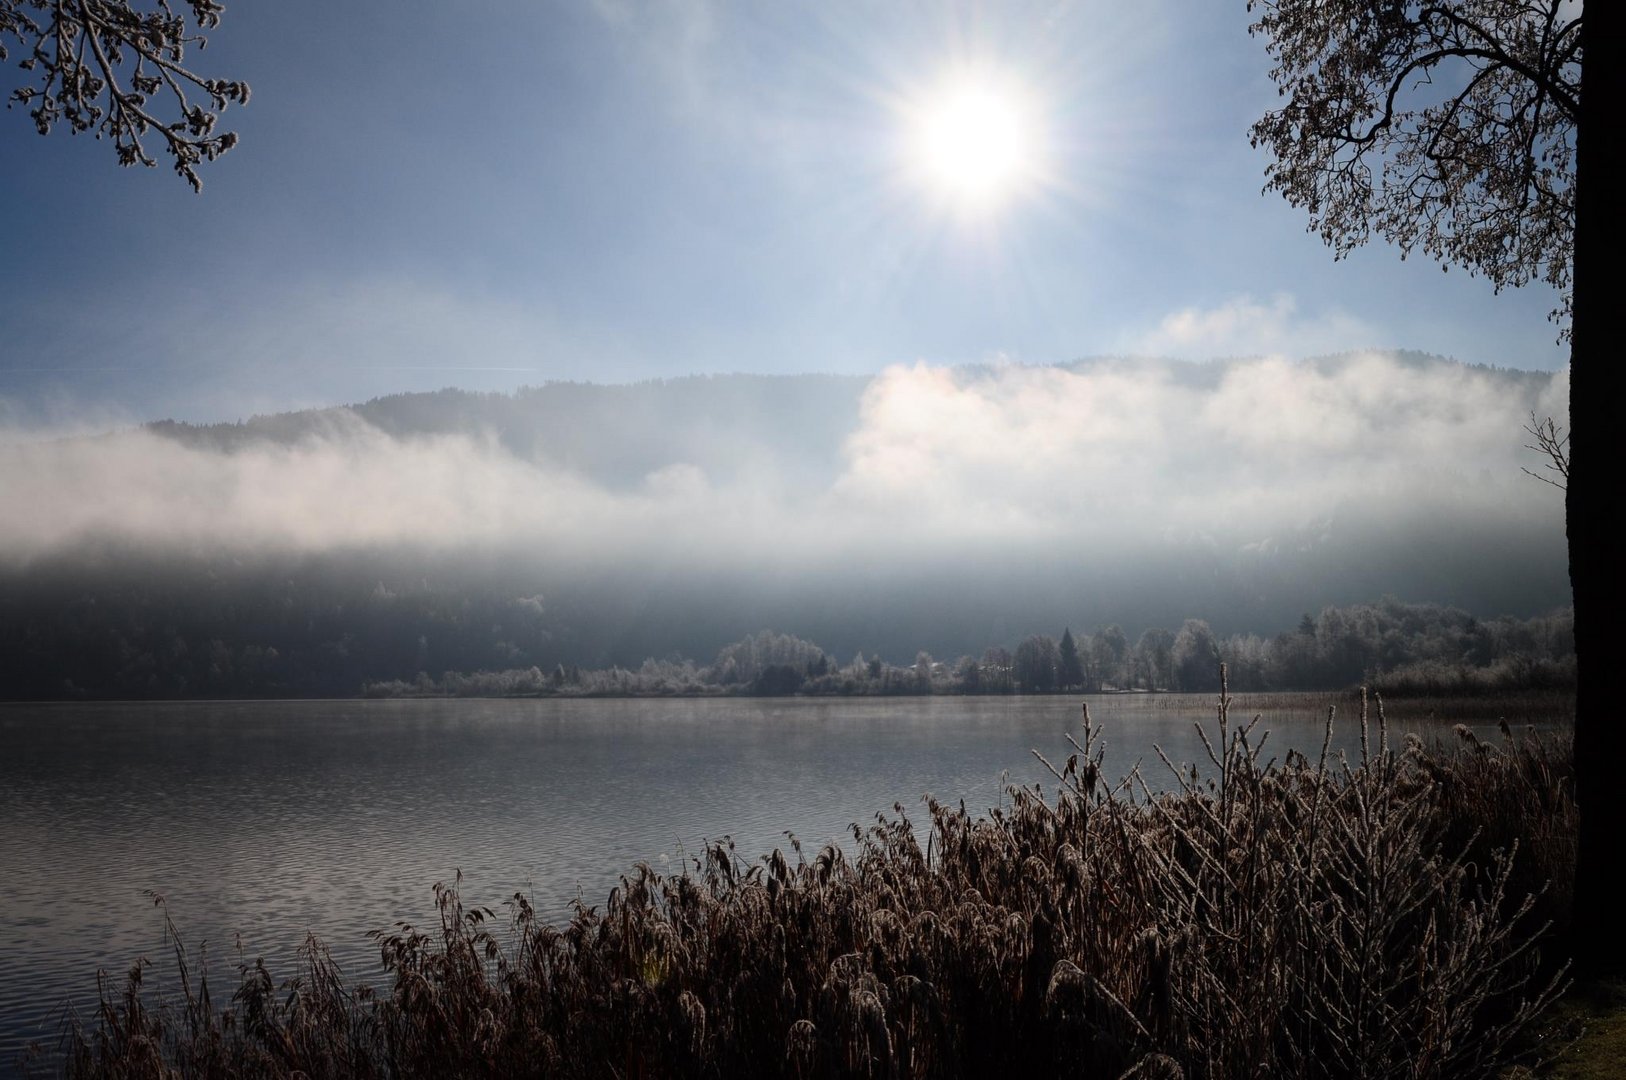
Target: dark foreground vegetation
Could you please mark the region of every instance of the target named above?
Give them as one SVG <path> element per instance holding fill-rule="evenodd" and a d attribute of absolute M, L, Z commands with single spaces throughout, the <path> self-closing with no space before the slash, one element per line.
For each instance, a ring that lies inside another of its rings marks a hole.
<path fill-rule="evenodd" d="M 153 1076 L 969 1077 L 1008 1074 L 1163 1077 L 1483 1077 L 1551 1053 L 1533 1021 L 1564 987 L 1562 912 L 1568 910 L 1576 820 L 1567 745 L 1533 736 L 1483 744 L 1462 728 L 1458 746 L 1389 745 L 1381 704 L 1362 724 L 1362 760 L 1268 753 L 1261 730 L 1233 722 L 1223 696 L 1204 764 L 1169 768 L 1174 782 L 1161 793 L 1136 774 L 1109 784 L 1086 708 L 1082 740 L 1054 771 L 1058 794 L 1014 787 L 1008 804 L 985 818 L 931 803 L 929 827 L 916 834 L 900 808 L 855 833 L 850 854 L 831 846 L 806 859 L 797 845 L 749 864 L 724 840 L 674 878 L 639 865 L 600 908 L 581 906 L 566 926 L 547 925 L 521 894 L 495 909 L 466 906 L 456 884 L 436 887 L 438 922 L 379 934 L 385 981 L 370 990 L 349 985 L 316 939 L 307 940 L 297 974 L 282 983 L 261 963 L 246 964 L 227 1002 L 179 946 L 182 997 L 154 1002 L 136 966 L 122 986 L 107 980 L 97 1021 L 71 1038 L 74 1075 Z"/>

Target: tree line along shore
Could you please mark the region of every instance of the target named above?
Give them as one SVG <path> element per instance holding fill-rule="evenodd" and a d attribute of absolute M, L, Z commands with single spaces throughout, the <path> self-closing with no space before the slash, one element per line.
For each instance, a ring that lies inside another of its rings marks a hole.
<path fill-rule="evenodd" d="M 1575 681 L 1573 614 L 1567 610 L 1527 619 L 1508 617 L 1480 619 L 1451 607 L 1388 601 L 1323 609 L 1317 617 L 1306 614 L 1295 629 L 1269 637 L 1253 634 L 1216 635 L 1204 620 L 1188 619 L 1176 630 L 1148 628 L 1133 641 L 1115 624 L 1088 633 L 1027 636 L 1013 649 L 1000 645 L 947 662 L 920 651 L 909 665 L 860 653 L 843 663 L 815 643 L 790 634 L 764 630 L 724 647 L 709 665 L 683 658 L 647 659 L 638 667 L 590 669 L 562 663 L 547 672 L 538 666 L 490 671 L 419 673 L 416 678 L 369 681 L 361 692 L 370 697 L 837 695 L 841 696 L 1138 692 L 1211 692 L 1218 689 L 1218 663 L 1227 664 L 1231 686 L 1238 691 L 1339 690 L 1366 684 L 1392 698 L 1572 691 Z"/>

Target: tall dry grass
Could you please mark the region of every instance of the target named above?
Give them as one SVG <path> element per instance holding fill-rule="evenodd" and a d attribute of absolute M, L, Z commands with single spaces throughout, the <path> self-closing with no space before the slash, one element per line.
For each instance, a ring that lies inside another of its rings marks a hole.
<path fill-rule="evenodd" d="M 566 926 L 548 925 L 520 894 L 497 911 L 465 905 L 457 884 L 436 886 L 438 920 L 377 935 L 388 982 L 372 990 L 347 986 L 318 940 L 307 940 L 295 974 L 280 985 L 262 963 L 244 964 L 230 1001 L 216 1002 L 205 977 L 184 980 L 178 1001 L 149 1003 L 138 964 L 122 987 L 105 984 L 98 1024 L 73 1036 L 70 1072 L 87 1076 L 979 1077 L 1007 1073 L 1120 1077 L 1483 1077 L 1542 1048 L 1528 1037 L 1531 1021 L 1562 988 L 1563 968 L 1537 952 L 1552 936 L 1542 911 L 1561 909 L 1573 858 L 1574 810 L 1565 748 L 1548 739 L 1390 748 L 1382 713 L 1361 712 L 1362 756 L 1266 757 L 1256 724 L 1234 724 L 1223 692 L 1199 767 L 1173 765 L 1173 789 L 1157 791 L 1137 772 L 1110 783 L 1086 706 L 1082 736 L 1054 772 L 1059 792 L 1012 788 L 1010 804 L 984 817 L 932 802 L 924 850 L 900 806 L 854 834 L 851 857 L 833 845 L 806 859 L 798 846 L 747 864 L 727 841 L 711 845 L 685 874 L 665 877 L 644 864 L 625 876 L 602 910 L 580 907 Z"/>

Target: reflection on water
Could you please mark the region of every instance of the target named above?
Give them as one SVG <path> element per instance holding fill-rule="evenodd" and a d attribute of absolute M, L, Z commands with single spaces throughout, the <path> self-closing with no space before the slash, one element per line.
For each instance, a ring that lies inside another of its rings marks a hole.
<path fill-rule="evenodd" d="M 1047 778 L 1029 750 L 1065 758 L 1064 733 L 1078 729 L 1076 698 L 859 700 L 375 701 L 0 706 L 0 1073 L 7 1070 L 23 1040 L 54 1041 L 66 999 L 87 1000 L 99 965 L 119 976 L 137 956 L 163 957 L 161 916 L 143 893 L 160 893 L 191 947 L 206 941 L 214 978 L 234 987 L 237 953 L 267 956 L 280 976 L 307 930 L 322 936 L 352 975 L 371 975 L 376 957 L 365 932 L 433 917 L 430 887 L 462 868 L 467 899 L 494 907 L 518 890 L 528 892 L 542 911 L 562 917 L 573 899 L 600 905 L 618 875 L 640 859 L 670 870 L 705 839 L 731 835 L 746 858 L 768 852 L 792 830 L 810 851 L 898 803 L 919 824 L 924 793 L 980 811 L 1000 802 L 1002 774 L 1019 784 Z M 1109 776 L 1145 759 L 1154 782 L 1162 772 L 1150 749 L 1157 742 L 1178 762 L 1202 757 L 1191 722 L 1212 717 L 1212 698 L 1125 696 L 1093 699 L 1092 712 L 1107 731 Z M 1320 749 L 1320 708 L 1299 695 L 1291 717 L 1266 715 L 1275 748 Z M 1357 746 L 1353 725 L 1343 724 L 1338 744 Z"/>

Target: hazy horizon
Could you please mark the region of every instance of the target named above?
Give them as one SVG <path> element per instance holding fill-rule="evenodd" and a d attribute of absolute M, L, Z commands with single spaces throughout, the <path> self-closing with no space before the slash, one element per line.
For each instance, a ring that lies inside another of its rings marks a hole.
<path fill-rule="evenodd" d="M 628 663 L 678 653 L 704 660 L 723 644 L 765 627 L 799 634 L 838 652 L 955 655 L 1036 633 L 1117 623 L 1133 630 L 1203 617 L 1221 632 L 1277 633 L 1324 606 L 1395 598 L 1451 604 L 1478 614 L 1529 617 L 1569 603 L 1562 493 L 1524 474 L 1543 465 L 1522 429 L 1532 413 L 1565 422 L 1566 375 L 1471 366 L 1416 354 L 1353 353 L 1306 362 L 1272 358 L 1201 363 L 1104 359 L 1059 366 L 895 367 L 876 376 L 703 376 L 628 384 L 555 383 L 508 395 L 439 391 L 219 425 L 160 425 L 0 446 L 0 485 L 7 503 L 31 508 L 0 523 L 0 567 L 17 612 L 60 623 L 83 598 L 102 596 L 136 626 L 181 610 L 207 639 L 226 611 L 343 610 L 330 635 L 379 633 L 392 603 L 431 613 L 472 600 L 493 624 L 483 646 L 442 667 L 541 662 Z"/>

